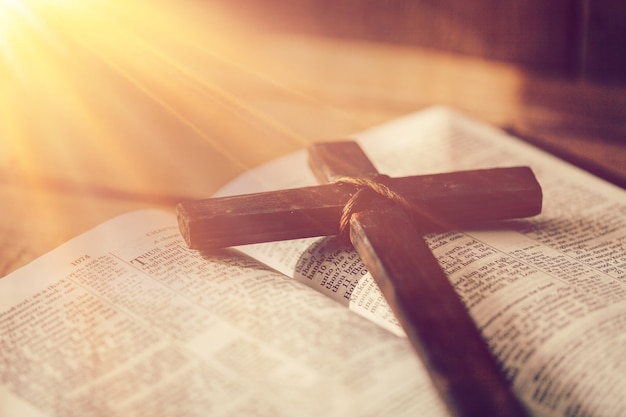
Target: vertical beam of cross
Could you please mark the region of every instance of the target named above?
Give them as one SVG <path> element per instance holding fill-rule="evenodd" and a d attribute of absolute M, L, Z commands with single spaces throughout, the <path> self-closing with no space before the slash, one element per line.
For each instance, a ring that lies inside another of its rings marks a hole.
<path fill-rule="evenodd" d="M 497 416 L 508 417 L 527 416 L 526 411 L 511 391 L 508 384 L 471 317 L 421 235 L 418 225 L 408 217 L 405 211 L 391 204 L 381 210 L 368 210 L 355 213 L 350 217 L 350 239 L 404 329 L 413 347 L 423 362 L 440 394 L 454 416 Z M 309 150 L 309 163 L 319 182 L 331 182 L 346 177 L 376 178 L 379 173 L 358 145 L 353 142 L 334 142 L 315 145 Z"/>

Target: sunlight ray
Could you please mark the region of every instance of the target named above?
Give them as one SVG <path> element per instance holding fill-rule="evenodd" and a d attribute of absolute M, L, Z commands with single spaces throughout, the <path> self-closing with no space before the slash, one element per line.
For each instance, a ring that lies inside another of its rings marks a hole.
<path fill-rule="evenodd" d="M 213 102 L 241 118 L 249 117 L 257 120 L 268 128 L 283 136 L 304 145 L 306 140 L 289 129 L 283 124 L 268 117 L 219 85 L 200 73 L 190 65 L 184 63 L 184 57 L 170 55 L 162 50 L 159 45 L 148 41 L 144 38 L 136 35 L 136 30 L 131 30 L 126 27 L 116 27 L 116 36 L 124 40 L 124 48 L 134 51 L 125 53 L 118 48 L 111 48 L 100 43 L 97 47 L 82 40 L 79 40 L 83 45 L 117 71 L 124 75 L 128 80 L 161 105 L 174 116 L 181 120 L 202 138 L 209 141 L 211 145 L 222 152 L 228 157 L 232 157 L 222 145 L 208 136 L 191 120 L 175 109 L 157 92 L 147 87 L 145 82 L 140 81 L 150 77 L 160 79 L 173 76 L 178 73 L 184 77 L 198 89 L 202 90 L 205 99 L 209 99 Z M 131 61 L 127 59 L 127 54 L 136 57 L 140 54 L 144 59 Z M 131 69 L 135 70 L 138 76 L 131 75 Z M 165 92 L 172 94 L 177 90 Z"/>
<path fill-rule="evenodd" d="M 0 102 L 0 153 L 21 171 L 48 178 L 58 176 L 79 184 L 84 173 L 94 169 L 107 170 L 104 179 L 124 187 L 151 192 L 159 191 L 159 185 L 153 185 L 154 179 L 164 180 L 164 175 L 141 161 L 139 150 L 151 153 L 150 157 L 167 163 L 179 137 L 181 141 L 197 140 L 198 145 L 185 145 L 188 153 L 204 145 L 214 169 L 246 170 L 271 153 L 263 142 L 255 142 L 256 136 L 286 150 L 301 146 L 308 142 L 288 126 L 276 119 L 256 101 L 250 101 L 239 88 L 238 80 L 258 80 L 254 88 L 279 90 L 279 85 L 229 59 L 230 36 L 218 26 L 213 27 L 191 15 L 196 11 L 188 3 L 163 0 L 138 0 L 131 3 L 102 0 L 0 0 L 0 37 L 0 87 L 4 89 Z M 313 99 L 285 87 L 283 91 L 304 101 Z M 203 38 L 202 49 L 190 48 L 184 45 L 197 45 L 197 38 Z M 195 156 L 195 167 L 203 166 L 202 156 Z M 178 179 L 194 176 L 183 172 Z M 176 190 L 174 181 L 165 186 Z"/>

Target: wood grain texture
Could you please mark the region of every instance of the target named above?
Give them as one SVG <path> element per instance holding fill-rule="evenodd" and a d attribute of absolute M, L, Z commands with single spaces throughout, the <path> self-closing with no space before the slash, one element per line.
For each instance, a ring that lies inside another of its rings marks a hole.
<path fill-rule="evenodd" d="M 589 78 L 603 82 L 626 84 L 626 59 L 623 52 L 625 33 L 626 4 L 620 0 L 558 0 L 547 2 L 539 0 L 515 0 L 504 2 L 493 0 L 477 0 L 470 2 L 459 0 L 394 0 L 382 2 L 374 0 L 346 0 L 342 1 L 320 0 L 297 0 L 276 5 L 266 0 L 240 0 L 229 3 L 227 8 L 252 24 L 259 25 L 269 30 L 365 40 L 376 42 L 415 46 L 508 62 L 543 73 L 577 79 Z"/>
<path fill-rule="evenodd" d="M 5 237 L 1 246 L 3 275 L 106 219 L 137 208 L 158 206 L 173 210 L 173 201 L 205 198 L 243 171 L 317 141 L 332 141 L 435 104 L 447 105 L 490 124 L 513 129 L 548 146 L 554 151 L 606 173 L 613 181 L 626 187 L 626 88 L 543 76 L 512 65 L 423 48 L 342 37 L 307 36 L 264 31 L 236 13 L 229 13 L 205 1 L 193 2 L 195 6 L 186 11 L 179 2 L 150 2 L 148 14 L 159 13 L 159 19 L 146 19 L 147 13 L 130 16 L 122 5 L 117 16 L 100 12 L 90 38 L 88 29 L 75 34 L 40 21 L 62 50 L 37 36 L 32 47 L 41 54 L 37 63 L 20 61 L 17 53 L 13 66 L 0 64 L 0 201 L 0 234 Z M 79 15 L 81 27 L 89 23 L 89 15 Z"/>
<path fill-rule="evenodd" d="M 338 233 L 339 221 L 343 207 L 357 190 L 354 185 L 338 183 L 294 189 L 182 202 L 177 207 L 177 215 L 181 232 L 188 245 L 193 248 L 211 248 L 307 237 L 334 235 Z M 470 223 L 532 216 L 541 212 L 542 198 L 541 188 L 528 167 L 514 167 L 397 178 L 390 179 L 388 186 L 412 203 L 430 213 L 437 213 L 437 224 L 429 223 L 429 219 L 424 219 L 424 227 L 432 230 L 457 227 Z M 371 202 L 372 208 L 384 206 L 386 201 L 374 198 Z"/>
<path fill-rule="evenodd" d="M 548 2 L 537 0 L 515 0 L 504 2 L 493 0 L 481 0 L 469 2 L 460 0 L 394 0 L 382 2 L 374 0 L 345 0 L 341 1 L 323 0 L 297 0 L 276 4 L 266 0 L 239 0 L 228 4 L 229 9 L 253 23 L 274 30 L 393 43 L 418 46 L 511 62 L 550 72 L 566 73 L 571 66 L 570 43 L 578 41 L 570 37 L 571 11 L 578 3 L 571 0 L 556 0 Z"/>
<path fill-rule="evenodd" d="M 361 212 L 352 213 L 350 219 L 350 239 L 368 269 L 371 273 L 406 333 L 415 350 L 429 372 L 434 384 L 453 415 L 458 416 L 522 416 L 527 414 L 513 393 L 465 307 L 421 236 L 417 225 L 400 206 L 390 201 L 386 207 L 377 211 L 366 209 Z M 326 183 L 344 176 L 374 178 L 380 175 L 362 149 L 354 142 L 336 142 L 325 144 L 314 144 L 309 149 L 309 165 L 320 182 Z"/>
<path fill-rule="evenodd" d="M 587 78 L 613 83 L 626 84 L 626 55 L 625 51 L 626 35 L 626 3 L 621 0 L 587 0 L 585 4 L 585 13 L 584 17 L 585 31 L 582 39 L 583 45 L 581 68 Z"/>
<path fill-rule="evenodd" d="M 354 214 L 351 221 L 351 240 L 368 268 L 405 331 L 414 348 L 424 363 L 434 383 L 453 415 L 470 417 L 479 416 L 526 416 L 526 411 L 512 393 L 507 382 L 463 304 L 424 241 L 417 230 L 407 225 L 405 212 L 396 208 L 383 211 L 365 211 Z"/>
<path fill-rule="evenodd" d="M 311 145 L 307 150 L 308 160 L 308 164 L 317 180 L 323 184 L 334 182 L 344 177 L 358 177 L 373 178 L 380 174 L 378 171 L 359 145 L 353 141 L 338 141 L 327 143 L 319 143 Z"/>

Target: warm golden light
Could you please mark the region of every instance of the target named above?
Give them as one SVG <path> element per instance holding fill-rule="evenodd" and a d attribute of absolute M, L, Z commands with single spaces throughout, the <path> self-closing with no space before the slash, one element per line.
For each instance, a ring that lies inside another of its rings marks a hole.
<path fill-rule="evenodd" d="M 245 130 L 249 125 L 274 132 L 279 141 L 298 143 L 301 139 L 266 113 L 247 103 L 237 79 L 257 77 L 252 69 L 239 66 L 231 59 L 236 31 L 210 8 L 210 2 L 161 0 L 0 0 L 0 160 L 14 172 L 21 172 L 32 178 L 57 177 L 80 184 L 86 178 L 102 178 L 106 185 L 144 193 L 162 193 L 166 190 L 181 191 L 181 185 L 199 175 L 176 165 L 176 151 L 183 153 L 190 167 L 211 167 L 212 172 L 231 169 L 230 175 L 256 164 L 268 147 L 250 147 L 255 139 Z M 177 172 L 173 175 L 154 174 L 156 170 Z"/>

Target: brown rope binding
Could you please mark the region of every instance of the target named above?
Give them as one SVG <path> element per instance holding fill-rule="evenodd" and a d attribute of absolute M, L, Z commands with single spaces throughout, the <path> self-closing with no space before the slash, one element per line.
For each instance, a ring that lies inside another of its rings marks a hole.
<path fill-rule="evenodd" d="M 391 179 L 386 175 L 378 175 L 372 178 L 343 177 L 333 182 L 337 183 L 350 184 L 357 186 L 357 190 L 344 206 L 340 220 L 339 231 L 339 238 L 350 244 L 350 219 L 353 214 L 366 209 L 371 205 L 371 199 L 377 195 L 399 206 L 406 212 L 408 217 L 419 227 L 417 221 L 448 229 L 452 226 L 446 222 L 446 221 L 434 215 L 422 207 L 409 201 L 403 196 L 390 188 L 385 182 Z"/>

